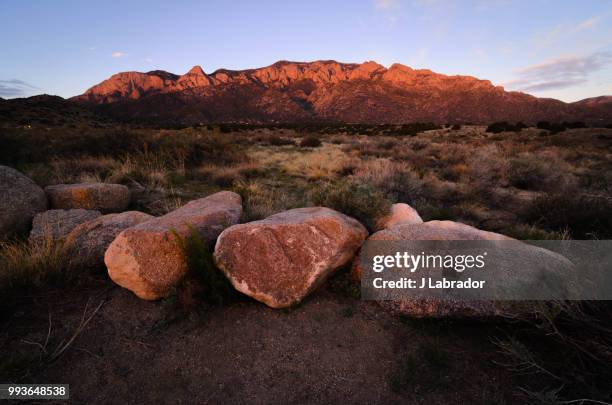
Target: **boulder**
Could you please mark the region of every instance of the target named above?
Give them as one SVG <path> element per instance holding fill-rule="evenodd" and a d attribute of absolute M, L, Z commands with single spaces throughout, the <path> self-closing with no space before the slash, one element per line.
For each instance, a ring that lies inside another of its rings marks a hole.
<path fill-rule="evenodd" d="M 89 267 L 100 267 L 104 265 L 104 255 L 106 250 L 119 233 L 126 229 L 154 218 L 153 216 L 137 211 L 128 211 L 117 214 L 108 214 L 81 224 L 75 227 L 66 238 L 65 245 L 82 264 Z"/>
<path fill-rule="evenodd" d="M 30 179 L 15 169 L 5 166 L 0 166 L 0 208 L 0 238 L 19 233 L 25 233 L 29 231 L 31 226 L 33 217 L 38 213 L 47 210 L 47 199 L 43 190 Z"/>
<path fill-rule="evenodd" d="M 512 240 L 512 238 L 496 233 L 480 230 L 471 226 L 462 223 L 450 221 L 429 221 L 419 224 L 405 224 L 396 226 L 376 232 L 369 237 L 368 240 L 387 240 L 391 241 L 400 240 L 506 240 Z M 362 270 L 358 256 L 354 262 L 351 271 L 353 276 L 357 281 L 361 280 Z"/>
<path fill-rule="evenodd" d="M 101 216 L 100 212 L 95 210 L 75 209 L 65 210 L 57 209 L 55 210 L 49 210 L 38 214 L 34 217 L 32 229 L 29 236 L 29 243 L 39 243 L 47 241 L 54 242 L 62 240 L 76 227 L 79 225 L 92 220 Z"/>
<path fill-rule="evenodd" d="M 130 290 L 142 299 L 153 300 L 166 297 L 188 272 L 188 266 L 181 248 L 181 241 L 191 236 L 194 231 L 206 243 L 212 246 L 218 235 L 227 227 L 239 222 L 242 212 L 241 197 L 236 193 L 224 191 L 190 202 L 184 206 L 163 216 L 152 219 L 122 231 L 109 246 L 104 257 L 110 278 L 119 285 Z"/>
<path fill-rule="evenodd" d="M 416 210 L 409 205 L 404 203 L 397 203 L 392 205 L 390 214 L 377 220 L 375 228 L 376 231 L 386 229 L 396 225 L 407 224 L 416 224 L 423 223 L 423 221 Z"/>
<path fill-rule="evenodd" d="M 564 277 L 572 272 L 573 266 L 566 258 L 558 254 L 536 246 L 529 245 L 500 234 L 480 230 L 464 224 L 450 221 L 432 221 L 419 224 L 398 225 L 372 234 L 367 241 L 402 241 L 471 240 L 512 241 L 512 259 L 506 256 L 506 260 L 517 263 L 511 274 L 505 269 L 500 275 L 507 283 L 531 288 L 540 288 L 541 282 L 551 275 L 555 277 Z M 510 315 L 529 311 L 530 307 L 529 302 L 497 301 L 477 300 L 473 301 L 455 299 L 449 295 L 443 299 L 418 297 L 413 299 L 387 300 L 377 301 L 382 307 L 405 316 L 420 318 L 456 318 L 487 319 L 492 317 Z M 357 280 L 361 280 L 363 270 L 360 262 L 361 258 L 357 256 L 353 263 L 352 274 Z M 522 269 L 532 269 L 534 263 L 538 263 L 536 272 L 529 272 Z"/>
<path fill-rule="evenodd" d="M 217 265 L 237 290 L 273 308 L 283 308 L 297 304 L 320 285 L 330 274 L 350 262 L 367 236 L 367 230 L 356 220 L 331 209 L 320 207 L 294 209 L 276 214 L 262 220 L 230 227 L 220 235 L 215 248 L 214 258 Z"/>
<path fill-rule="evenodd" d="M 98 210 L 104 213 L 120 212 L 125 210 L 128 206 L 130 201 L 130 195 L 129 190 L 126 186 L 118 184 L 96 183 L 82 183 L 78 184 L 64 184 L 49 186 L 44 188 L 52 208 L 57 209 L 73 209 L 77 208 L 94 210 Z"/>

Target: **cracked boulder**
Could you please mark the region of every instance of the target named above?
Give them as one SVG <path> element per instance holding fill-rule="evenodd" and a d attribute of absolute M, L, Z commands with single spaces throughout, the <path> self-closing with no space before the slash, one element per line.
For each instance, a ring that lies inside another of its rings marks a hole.
<path fill-rule="evenodd" d="M 324 282 L 334 271 L 350 263 L 367 236 L 366 228 L 356 220 L 331 209 L 322 207 L 294 209 L 279 213 L 262 220 L 233 226 L 225 230 L 218 238 L 214 254 L 215 262 L 237 290 L 273 308 L 283 308 L 297 304 Z"/>

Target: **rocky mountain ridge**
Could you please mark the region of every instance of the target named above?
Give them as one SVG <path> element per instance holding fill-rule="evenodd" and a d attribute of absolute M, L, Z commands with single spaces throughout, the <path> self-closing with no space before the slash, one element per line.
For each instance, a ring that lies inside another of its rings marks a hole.
<path fill-rule="evenodd" d="M 500 120 L 534 122 L 541 120 L 562 121 L 586 120 L 597 123 L 612 122 L 612 103 L 606 97 L 571 103 L 536 97 L 523 93 L 506 91 L 503 87 L 469 76 L 448 76 L 425 69 L 415 69 L 399 64 L 394 64 L 388 68 L 371 61 L 359 64 L 328 61 L 298 62 L 280 61 L 264 68 L 241 70 L 220 69 L 210 74 L 205 73 L 200 66 L 195 66 L 184 75 L 177 75 L 163 71 L 118 73 L 71 100 L 95 106 L 101 111 L 121 120 L 172 121 L 185 123 L 216 122 L 284 122 L 335 121 L 357 123 L 403 123 L 421 121 L 444 123 L 488 123 Z"/>

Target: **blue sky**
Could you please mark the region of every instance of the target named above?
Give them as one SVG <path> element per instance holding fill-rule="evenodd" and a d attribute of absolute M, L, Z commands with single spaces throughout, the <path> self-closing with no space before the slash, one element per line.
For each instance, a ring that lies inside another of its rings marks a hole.
<path fill-rule="evenodd" d="M 208 73 L 220 68 L 239 69 L 266 66 L 280 60 L 311 61 L 321 59 L 333 59 L 343 62 L 374 60 L 386 66 L 396 62 L 416 68 L 427 68 L 444 74 L 464 74 L 491 80 L 494 84 L 544 97 L 553 97 L 568 101 L 612 93 L 612 0 L 467 0 L 261 1 L 125 1 L 0 0 L 0 36 L 2 40 L 0 70 L 0 96 L 5 98 L 44 93 L 67 97 L 79 94 L 115 73 L 128 70 L 145 71 L 160 69 L 182 74 L 198 63 Z"/>

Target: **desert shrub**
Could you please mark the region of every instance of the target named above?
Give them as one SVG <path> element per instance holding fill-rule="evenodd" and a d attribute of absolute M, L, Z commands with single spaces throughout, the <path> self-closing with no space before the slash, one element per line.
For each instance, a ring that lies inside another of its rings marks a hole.
<path fill-rule="evenodd" d="M 494 188 L 500 185 L 506 174 L 508 165 L 508 161 L 502 149 L 497 145 L 486 145 L 478 149 L 466 158 L 467 169 L 465 173 L 472 190 L 476 194 L 489 192 Z"/>
<path fill-rule="evenodd" d="M 36 130 L 14 130 L 5 132 L 0 135 L 0 153 L 0 163 L 15 165 L 48 162 L 55 159 L 90 157 L 118 157 L 128 155 L 147 155 L 154 154 L 166 162 L 182 162 L 189 168 L 207 161 L 213 161 L 217 164 L 229 164 L 247 161 L 245 152 L 227 137 L 201 133 L 196 131 L 131 130 L 117 129 L 95 129 L 91 128 L 70 130 L 56 128 L 48 131 Z"/>
<path fill-rule="evenodd" d="M 190 309 L 194 300 L 199 299 L 214 304 L 221 304 L 227 301 L 234 296 L 234 290 L 229 283 L 225 276 L 216 268 L 210 246 L 205 243 L 195 228 L 191 228 L 188 237 L 182 237 L 175 232 L 174 235 L 187 263 L 188 273 L 182 286 L 180 286 L 178 291 L 180 303 L 184 309 Z"/>
<path fill-rule="evenodd" d="M 574 121 L 572 122 L 563 122 L 563 126 L 569 129 L 574 129 L 587 128 L 587 124 L 585 122 L 579 121 Z"/>
<path fill-rule="evenodd" d="M 296 145 L 294 141 L 290 139 L 280 137 L 276 135 L 273 135 L 268 138 L 268 143 L 273 146 Z"/>
<path fill-rule="evenodd" d="M 526 207 L 524 216 L 527 221 L 536 225 L 541 228 L 556 232 L 562 232 L 569 231 L 572 237 L 578 239 L 606 239 L 612 237 L 612 201 L 609 197 L 585 195 L 574 189 L 570 188 L 552 193 L 548 193 L 536 198 L 531 204 Z"/>
<path fill-rule="evenodd" d="M 593 403 L 608 403 L 612 395 L 609 383 L 612 379 L 612 370 L 609 366 L 612 361 L 612 340 L 608 325 L 612 319 L 612 306 L 609 301 L 576 301 L 572 302 L 545 302 L 533 303 L 530 311 L 516 317 L 510 326 L 506 327 L 505 336 L 493 338 L 501 357 L 496 363 L 506 367 L 517 375 L 528 376 L 523 379 L 525 386 L 520 389 L 526 397 L 526 403 L 558 404 L 574 402 Z"/>
<path fill-rule="evenodd" d="M 413 141 L 408 145 L 415 151 L 420 151 L 426 148 L 431 145 L 431 141 L 424 139 L 417 139 Z"/>
<path fill-rule="evenodd" d="M 451 128 L 451 130 L 456 131 L 456 130 L 460 130 L 462 127 L 462 126 L 458 124 L 454 124 Z"/>
<path fill-rule="evenodd" d="M 462 176 L 466 172 L 468 168 L 465 164 L 461 163 L 457 163 L 457 164 L 449 166 L 445 166 L 445 167 L 441 169 L 441 175 L 443 179 L 450 181 L 456 182 L 460 180 Z"/>
<path fill-rule="evenodd" d="M 382 140 L 376 144 L 377 147 L 382 149 L 387 150 L 395 148 L 397 146 L 397 142 L 395 140 L 391 139 L 386 139 L 388 140 Z"/>
<path fill-rule="evenodd" d="M 312 147 L 312 148 L 321 146 L 321 140 L 316 136 L 311 135 L 303 138 L 300 142 L 300 146 L 303 147 Z"/>
<path fill-rule="evenodd" d="M 555 188 L 569 181 L 574 176 L 568 172 L 568 165 L 558 159 L 550 158 L 546 159 L 541 156 L 526 153 L 519 156 L 508 160 L 508 180 L 509 184 L 520 189 L 533 190 L 539 190 Z"/>
<path fill-rule="evenodd" d="M 376 159 L 364 162 L 356 167 L 353 172 L 352 181 L 361 184 L 365 184 L 383 193 L 388 200 L 395 202 L 402 202 L 413 204 L 423 196 L 423 181 L 418 173 L 413 170 L 407 163 L 401 162 L 394 162 L 388 159 L 384 158 L 382 159 Z"/>
<path fill-rule="evenodd" d="M 571 238 L 567 231 L 563 232 L 556 232 L 543 230 L 533 225 L 521 224 L 517 224 L 503 230 L 504 235 L 520 240 L 567 240 Z"/>
<path fill-rule="evenodd" d="M 253 180 L 249 181 L 237 181 L 234 185 L 233 190 L 242 196 L 244 210 L 243 217 L 244 221 L 252 221 L 262 219 L 274 214 L 288 209 L 300 207 L 306 205 L 303 192 L 291 193 L 284 188 L 273 187 L 261 181 Z"/>
<path fill-rule="evenodd" d="M 524 128 L 526 128 L 525 124 L 522 123 L 512 124 L 505 121 L 501 121 L 499 122 L 495 122 L 491 124 L 487 127 L 486 132 L 492 133 L 511 132 L 520 132 Z"/>
<path fill-rule="evenodd" d="M 422 132 L 430 130 L 440 129 L 442 126 L 432 123 L 412 123 L 408 124 L 403 124 L 398 128 L 394 129 L 390 129 L 389 133 L 390 135 L 409 136 L 414 136 Z"/>
<path fill-rule="evenodd" d="M 310 199 L 313 205 L 318 206 L 322 206 L 334 209 L 358 220 L 372 231 L 377 220 L 390 212 L 391 203 L 384 196 L 381 192 L 366 184 L 359 184 L 352 182 L 343 182 L 341 183 L 328 183 L 322 184 L 314 188 L 310 193 Z"/>
<path fill-rule="evenodd" d="M 560 123 L 553 123 L 546 121 L 539 121 L 536 126 L 539 129 L 548 130 L 552 134 L 554 134 L 565 131 L 566 127 L 564 124 Z"/>

